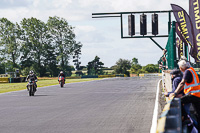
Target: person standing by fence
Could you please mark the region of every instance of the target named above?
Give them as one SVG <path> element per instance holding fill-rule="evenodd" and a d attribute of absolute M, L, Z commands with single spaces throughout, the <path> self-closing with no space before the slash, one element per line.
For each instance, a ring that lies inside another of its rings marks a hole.
<path fill-rule="evenodd" d="M 171 92 L 167 92 L 166 90 L 165 94 L 166 98 L 167 96 L 168 98 L 171 93 L 175 93 L 174 92 L 178 86 L 182 79 L 182 74 L 180 70 L 179 69 L 175 69 L 170 72 L 172 83 L 172 91 Z M 183 90 L 182 91 L 181 90 L 177 96 L 178 97 L 182 97 L 184 95 Z"/>
<path fill-rule="evenodd" d="M 198 130 L 200 133 L 200 81 L 198 76 L 193 67 L 189 66 L 187 62 L 184 60 L 182 60 L 178 62 L 178 64 L 180 69 L 183 73 L 183 78 L 181 82 L 179 84 L 177 88 L 174 92 L 175 93 L 170 94 L 170 97 L 175 96 L 184 88 L 184 93 L 186 94 L 182 97 L 181 98 L 182 108 L 182 112 L 183 116 L 185 116 L 187 115 L 183 107 L 184 104 L 187 104 L 192 103 L 196 111 L 196 115 L 198 124 Z"/>

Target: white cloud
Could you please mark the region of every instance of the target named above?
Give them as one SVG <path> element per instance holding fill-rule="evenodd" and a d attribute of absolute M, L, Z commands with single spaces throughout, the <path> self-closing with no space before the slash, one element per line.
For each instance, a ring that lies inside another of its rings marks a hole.
<path fill-rule="evenodd" d="M 80 32 L 91 32 L 96 30 L 97 29 L 93 26 L 87 25 L 83 26 L 77 25 L 76 27 L 77 33 Z"/>
<path fill-rule="evenodd" d="M 38 7 L 39 3 L 40 5 L 40 0 L 34 0 L 33 3 L 33 5 L 35 8 Z"/>
<path fill-rule="evenodd" d="M 145 65 L 151 63 L 156 64 L 160 56 L 162 56 L 162 51 L 149 39 L 121 39 L 120 22 L 119 18 L 96 19 L 92 19 L 92 13 L 119 12 L 125 12 L 161 10 L 171 10 L 170 3 L 178 4 L 188 11 L 189 6 L 187 0 L 132 0 L 68 0 L 0 0 L 0 16 L 5 17 L 14 22 L 20 22 L 24 18 L 35 17 L 45 22 L 48 20 L 49 16 L 56 16 L 65 18 L 69 23 L 71 25 L 75 27 L 75 32 L 77 36 L 77 40 L 83 44 L 81 59 L 82 60 L 82 64 L 87 65 L 87 62 L 92 60 L 97 54 L 105 64 L 105 66 L 110 66 L 114 65 L 119 58 L 130 59 L 134 57 L 138 58 L 140 64 Z M 159 15 L 159 33 L 165 34 L 167 29 L 168 21 L 168 15 Z M 164 48 L 167 42 L 167 38 L 154 38 Z M 124 34 L 127 34 L 127 21 L 127 17 L 124 20 Z M 139 32 L 139 23 L 137 23 L 137 32 Z M 151 24 L 148 24 L 149 28 Z M 151 31 L 151 28 L 147 29 Z M 139 20 L 137 17 L 137 21 Z"/>
<path fill-rule="evenodd" d="M 52 0 L 52 5 L 55 5 L 56 8 L 66 8 L 71 2 L 72 4 L 72 0 Z"/>

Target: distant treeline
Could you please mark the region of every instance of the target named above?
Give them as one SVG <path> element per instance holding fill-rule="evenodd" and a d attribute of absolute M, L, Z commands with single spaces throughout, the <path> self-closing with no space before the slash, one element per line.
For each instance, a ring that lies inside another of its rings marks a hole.
<path fill-rule="evenodd" d="M 13 23 L 5 18 L 0 18 L 0 73 L 11 72 L 16 71 L 16 69 L 19 69 L 22 75 L 28 75 L 29 70 L 33 70 L 38 76 L 57 76 L 60 70 L 65 71 L 66 75 L 70 76 L 71 72 L 74 68 L 71 66 L 69 66 L 69 59 L 73 57 L 77 69 L 80 64 L 79 59 L 80 59 L 79 55 L 81 54 L 82 43 L 75 41 L 76 36 L 74 32 L 74 27 L 70 26 L 66 20 L 55 16 L 56 17 L 49 17 L 47 23 L 43 22 L 36 18 L 25 18 L 19 23 Z"/>

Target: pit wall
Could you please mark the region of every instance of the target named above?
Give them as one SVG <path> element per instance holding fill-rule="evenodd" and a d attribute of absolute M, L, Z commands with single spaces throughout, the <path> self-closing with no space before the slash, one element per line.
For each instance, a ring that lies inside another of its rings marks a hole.
<path fill-rule="evenodd" d="M 170 99 L 166 97 L 165 100 L 165 105 L 162 105 L 165 107 L 162 107 L 163 109 L 159 118 L 158 117 L 157 128 L 156 133 L 169 133 L 167 132 L 181 133 L 183 132 L 182 128 L 181 113 L 181 103 L 180 98 L 174 98 L 174 97 Z M 162 88 L 161 86 L 160 90 L 162 93 L 166 91 L 168 92 L 172 91 L 172 83 L 170 73 L 172 71 L 168 70 L 166 70 L 162 72 Z M 164 95 L 162 94 L 159 96 L 161 97 Z"/>
<path fill-rule="evenodd" d="M 161 114 L 159 118 L 158 117 L 156 133 L 185 133 L 189 132 L 189 129 L 187 125 L 182 126 L 182 122 L 181 105 L 181 99 L 179 98 L 175 98 L 173 97 L 169 99 L 170 98 L 165 97 L 165 105 L 163 105 Z M 160 89 L 161 92 L 168 91 L 168 92 L 172 90 L 172 85 L 170 73 L 170 70 L 166 71 L 163 71 L 162 75 L 162 86 Z M 163 94 L 161 94 L 160 97 L 160 99 L 164 100 Z M 190 108 L 190 113 L 192 113 L 195 111 Z"/>
<path fill-rule="evenodd" d="M 166 93 L 167 90 L 167 92 L 171 92 L 172 90 L 172 82 L 170 74 L 171 70 L 165 70 L 164 72 L 163 70 L 162 77 L 163 89 Z"/>

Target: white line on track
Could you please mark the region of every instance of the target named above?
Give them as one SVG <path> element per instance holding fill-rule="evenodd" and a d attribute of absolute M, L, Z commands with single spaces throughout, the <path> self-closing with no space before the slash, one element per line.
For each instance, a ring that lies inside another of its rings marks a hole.
<path fill-rule="evenodd" d="M 156 133 L 157 122 L 158 110 L 158 99 L 160 87 L 159 88 L 160 84 L 160 83 L 162 79 L 160 79 L 157 85 L 157 90 L 155 103 L 153 116 L 151 129 L 150 132 L 151 133 Z"/>

